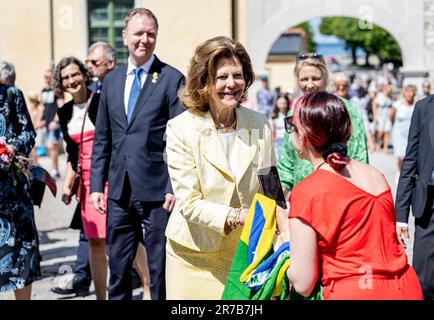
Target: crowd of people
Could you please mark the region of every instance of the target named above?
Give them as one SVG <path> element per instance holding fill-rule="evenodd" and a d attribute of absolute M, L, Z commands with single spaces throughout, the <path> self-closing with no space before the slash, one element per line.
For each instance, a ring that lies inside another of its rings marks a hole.
<path fill-rule="evenodd" d="M 411 118 L 415 103 L 431 94 L 431 86 L 429 80 L 425 80 L 422 87 L 423 91 L 419 94 L 415 85 L 411 84 L 401 87 L 391 73 L 378 72 L 374 75 L 361 72 L 348 75 L 343 72 L 331 73 L 327 71 L 326 83 L 320 85 L 319 90 L 327 89 L 343 99 L 346 104 L 350 106 L 350 110 L 356 109 L 363 122 L 364 132 L 367 142 L 367 148 L 369 152 L 377 152 L 382 150 L 386 154 L 393 154 L 397 159 L 397 166 L 398 172 L 394 183 L 398 183 L 399 173 L 405 153 Z M 294 107 L 297 97 L 294 88 L 288 88 L 286 92 L 282 92 L 279 86 L 273 90 L 269 88 L 267 77 L 260 77 L 261 87 L 258 91 L 252 108 L 266 115 L 272 126 L 277 159 L 280 157 L 284 133 L 283 120 L 290 109 Z M 298 80 L 299 95 L 303 93 L 303 84 Z M 324 61 L 323 66 L 317 66 L 318 72 L 328 67 Z M 298 79 L 298 71 L 293 76 Z"/>
<path fill-rule="evenodd" d="M 12 170 L 14 160 L 26 163 L 29 154 L 34 166 L 38 164 L 37 136 L 43 136 L 52 162 L 51 175 L 60 179 L 58 156 L 63 147 L 67 155 L 67 169 L 62 190 L 62 201 L 69 206 L 73 196 L 79 201 L 70 227 L 80 230 L 75 276 L 67 286 L 51 288 L 57 294 L 89 295 L 89 284 L 93 281 L 98 299 L 130 300 L 136 277 L 143 288 L 143 299 L 220 299 L 252 200 L 259 189 L 256 169 L 276 166 L 290 210 L 277 207 L 278 241 L 291 241 L 291 265 L 286 271 L 289 287 L 307 298 L 318 284 L 323 286 L 323 299 L 434 299 L 433 258 L 431 240 L 434 233 L 433 213 L 434 139 L 432 125 L 434 96 L 429 95 L 429 81 L 424 84 L 425 98 L 418 102 L 416 87 L 409 85 L 402 88 L 402 98 L 391 80 L 383 75 L 373 80 L 348 77 L 342 73 L 331 74 L 322 55 L 314 53 L 298 55 L 294 71 L 298 90 L 270 90 L 266 76 L 259 79 L 262 85 L 255 96 L 258 112 L 244 106 L 249 88 L 256 80 L 249 54 L 240 42 L 220 35 L 196 46 L 186 76 L 154 55 L 158 32 L 158 19 L 149 9 L 137 8 L 126 15 L 122 37 L 129 53 L 128 64 L 117 66 L 114 48 L 100 41 L 90 46 L 86 61 L 67 56 L 45 74 L 45 86 L 41 93 L 28 93 L 28 107 L 22 92 L 14 86 L 15 71 L 10 63 L 0 62 L 0 140 L 2 151 L 0 166 L 0 291 L 14 291 L 17 299 L 30 299 L 32 283 L 40 276 L 40 253 L 31 197 L 30 180 L 24 164 Z M 368 153 L 382 149 L 388 153 L 390 141 L 400 169 L 396 211 L 390 187 L 381 172 L 368 165 Z M 410 206 L 416 219 L 413 267 L 409 265 L 405 250 Z M 367 284 L 361 285 L 360 281 L 367 273 L 372 276 Z"/>

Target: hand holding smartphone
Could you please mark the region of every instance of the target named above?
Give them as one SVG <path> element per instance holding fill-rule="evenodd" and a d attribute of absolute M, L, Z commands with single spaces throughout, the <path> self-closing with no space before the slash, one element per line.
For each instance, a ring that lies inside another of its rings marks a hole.
<path fill-rule="evenodd" d="M 276 166 L 272 166 L 264 168 L 257 170 L 257 175 L 260 183 L 261 193 L 271 199 L 275 200 L 277 205 L 286 210 L 287 205 L 278 173 Z"/>

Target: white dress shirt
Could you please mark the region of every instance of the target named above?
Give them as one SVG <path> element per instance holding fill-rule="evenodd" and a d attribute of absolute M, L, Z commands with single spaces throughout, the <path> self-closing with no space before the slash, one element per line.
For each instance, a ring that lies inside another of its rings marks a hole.
<path fill-rule="evenodd" d="M 150 59 L 144 64 L 140 66 L 136 66 L 131 62 L 131 58 L 129 56 L 128 60 L 128 64 L 126 76 L 126 80 L 124 94 L 124 103 L 125 113 L 127 116 L 128 112 L 128 102 L 131 90 L 135 77 L 133 70 L 139 67 L 140 67 L 145 71 L 141 73 L 141 88 L 143 88 L 143 86 L 150 68 L 155 59 L 155 55 L 152 55 Z"/>

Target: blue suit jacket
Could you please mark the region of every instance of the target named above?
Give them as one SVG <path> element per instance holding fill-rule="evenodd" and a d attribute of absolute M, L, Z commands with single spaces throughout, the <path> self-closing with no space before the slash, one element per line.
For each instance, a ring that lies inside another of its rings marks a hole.
<path fill-rule="evenodd" d="M 128 175 L 133 193 L 139 201 L 164 201 L 166 192 L 172 192 L 166 163 L 163 155 L 165 148 L 165 131 L 168 120 L 179 114 L 184 110 L 178 98 L 178 91 L 184 83 L 184 77 L 179 71 L 156 58 L 151 66 L 145 82 L 138 98 L 130 123 L 128 125 L 124 104 L 124 91 L 126 79 L 127 65 L 121 65 L 107 75 L 103 83 L 97 117 L 92 157 L 90 192 L 103 192 L 105 182 L 108 178 L 108 197 L 115 200 L 119 200 L 122 193 L 126 172 Z"/>
<path fill-rule="evenodd" d="M 417 102 L 413 112 L 409 132 L 406 153 L 402 166 L 397 191 L 395 204 L 396 208 L 397 221 L 407 223 L 411 206 L 413 216 L 420 219 L 424 213 L 431 213 L 432 200 L 428 198 L 428 187 L 434 167 L 434 94 Z"/>

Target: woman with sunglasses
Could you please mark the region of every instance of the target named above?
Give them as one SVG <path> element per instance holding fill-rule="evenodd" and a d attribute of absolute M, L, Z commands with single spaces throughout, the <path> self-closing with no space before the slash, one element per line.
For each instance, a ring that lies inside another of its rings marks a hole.
<path fill-rule="evenodd" d="M 315 92 L 303 96 L 296 104 L 294 114 L 287 122 L 291 141 L 298 155 L 314 168 L 314 172 L 296 186 L 290 194 L 289 221 L 287 212 L 279 211 L 277 215 L 279 230 L 284 241 L 291 240 L 291 263 L 286 272 L 291 286 L 299 293 L 305 296 L 310 295 L 319 278 L 324 289 L 323 294 L 324 299 L 368 300 L 390 299 L 394 300 L 407 299 L 422 299 L 422 291 L 414 269 L 408 263 L 406 253 L 402 244 L 398 239 L 395 226 L 396 216 L 391 190 L 384 176 L 376 169 L 366 164 L 348 157 L 347 143 L 352 133 L 352 126 L 348 109 L 340 98 L 332 94 L 324 92 Z"/>
<path fill-rule="evenodd" d="M 322 55 L 314 53 L 309 53 L 298 56 L 294 72 L 300 90 L 303 95 L 309 93 L 327 90 L 328 82 L 328 72 L 326 64 Z M 302 180 L 314 170 L 311 164 L 307 161 L 300 159 L 290 139 L 288 134 L 285 134 L 284 140 L 278 164 L 278 171 L 285 194 L 292 190 L 296 184 Z M 348 142 L 348 153 L 351 158 L 368 163 L 368 156 L 366 139 L 363 122 L 356 108 L 353 107 L 348 100 L 341 98 L 349 112 L 352 126 L 352 135 Z"/>

